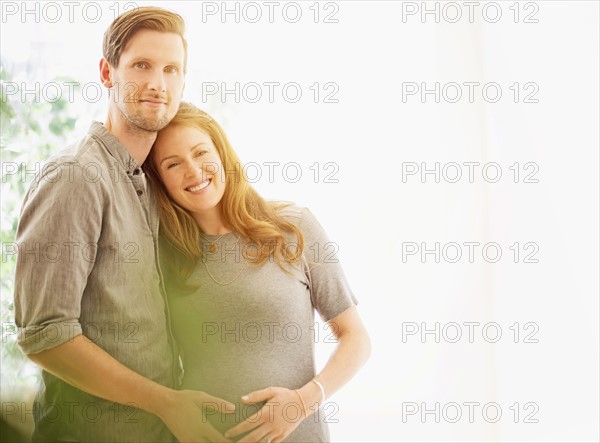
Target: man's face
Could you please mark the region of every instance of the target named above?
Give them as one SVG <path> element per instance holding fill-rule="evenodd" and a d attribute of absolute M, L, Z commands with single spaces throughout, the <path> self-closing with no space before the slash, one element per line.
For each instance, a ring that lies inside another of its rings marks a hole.
<path fill-rule="evenodd" d="M 166 126 L 177 112 L 183 91 L 184 81 L 183 65 L 184 61 L 184 48 L 182 39 L 178 34 L 142 29 L 130 39 L 121 55 L 117 68 L 110 66 L 111 93 L 110 106 L 116 113 L 118 117 L 128 128 L 155 132 Z"/>

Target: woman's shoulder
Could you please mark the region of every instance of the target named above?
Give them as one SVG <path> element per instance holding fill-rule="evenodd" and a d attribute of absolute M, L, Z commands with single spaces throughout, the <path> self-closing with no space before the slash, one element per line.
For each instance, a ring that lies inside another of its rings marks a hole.
<path fill-rule="evenodd" d="M 298 205 L 293 202 L 285 201 L 274 200 L 268 202 L 278 215 L 287 218 L 301 218 L 304 212 L 307 208 Z"/>
<path fill-rule="evenodd" d="M 270 201 L 270 203 L 275 210 L 276 214 L 295 224 L 302 224 L 311 214 L 310 210 L 306 207 L 300 206 L 293 202 L 285 201 Z"/>
<path fill-rule="evenodd" d="M 300 228 L 305 234 L 309 234 L 322 231 L 322 227 L 314 215 L 308 207 L 298 205 L 292 202 L 282 201 L 275 201 L 270 203 L 272 203 L 276 209 L 277 214 Z"/>

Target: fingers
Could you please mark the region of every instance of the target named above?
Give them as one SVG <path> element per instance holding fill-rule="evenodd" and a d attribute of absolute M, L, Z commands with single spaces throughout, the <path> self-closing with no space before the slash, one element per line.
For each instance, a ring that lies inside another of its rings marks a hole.
<path fill-rule="evenodd" d="M 196 442 L 194 443 L 203 442 L 223 442 L 230 443 L 232 442 L 220 433 L 207 421 L 205 417 L 202 417 L 202 423 L 195 420 L 191 421 L 187 421 L 188 426 L 177 429 L 171 429 L 177 440 L 177 441 L 189 443 Z"/>
<path fill-rule="evenodd" d="M 193 391 L 196 398 L 195 401 L 204 409 L 209 409 L 220 412 L 225 413 L 233 413 L 236 409 L 234 404 L 222 399 L 200 391 Z"/>
<path fill-rule="evenodd" d="M 260 411 L 250 416 L 245 420 L 228 430 L 225 434 L 226 437 L 230 438 L 251 430 L 263 424 L 261 420 L 260 422 L 261 411 Z"/>
<path fill-rule="evenodd" d="M 260 442 L 269 443 L 273 440 L 268 436 L 268 430 L 263 426 L 261 426 L 239 440 L 238 439 L 238 443 L 245 443 Z"/>
<path fill-rule="evenodd" d="M 255 391 L 241 397 L 242 401 L 245 403 L 255 403 L 267 400 L 274 396 L 274 391 L 273 387 L 269 387 L 264 389 Z"/>
<path fill-rule="evenodd" d="M 225 437 L 220 433 L 211 425 L 207 422 L 203 427 L 203 431 L 204 437 L 207 441 L 212 442 L 231 442 L 231 440 L 230 440 Z"/>

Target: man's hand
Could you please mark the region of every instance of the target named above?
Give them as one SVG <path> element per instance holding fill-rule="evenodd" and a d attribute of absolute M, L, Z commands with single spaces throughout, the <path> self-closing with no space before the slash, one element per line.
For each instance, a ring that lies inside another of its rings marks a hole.
<path fill-rule="evenodd" d="M 177 439 L 183 442 L 207 441 L 212 442 L 228 441 L 209 424 L 206 418 L 205 411 L 228 413 L 236 411 L 233 404 L 199 391 L 184 390 L 179 391 L 168 388 L 144 377 L 126 367 L 81 334 L 66 342 L 36 354 L 28 354 L 29 358 L 47 371 L 79 389 L 107 400 L 123 404 L 134 405 L 161 418 Z"/>
<path fill-rule="evenodd" d="M 240 443 L 262 441 L 276 443 L 285 439 L 299 424 L 305 417 L 306 411 L 297 392 L 286 388 L 278 387 L 268 387 L 268 388 L 256 391 L 242 397 L 242 401 L 247 404 L 257 403 L 263 401 L 268 401 L 261 409 L 225 433 L 226 437 L 231 437 L 251 431 L 237 442 Z"/>
<path fill-rule="evenodd" d="M 206 411 L 218 411 L 222 413 L 231 413 L 235 411 L 235 406 L 231 403 L 200 391 L 186 390 L 172 391 L 168 401 L 160 408 L 159 416 L 164 422 L 176 438 L 181 442 L 228 442 L 230 441 L 217 431 L 208 421 L 206 417 Z"/>

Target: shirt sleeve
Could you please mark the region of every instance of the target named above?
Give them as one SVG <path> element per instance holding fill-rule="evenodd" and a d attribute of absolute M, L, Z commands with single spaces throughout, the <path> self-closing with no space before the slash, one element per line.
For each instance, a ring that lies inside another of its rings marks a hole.
<path fill-rule="evenodd" d="M 25 198 L 16 235 L 17 262 L 15 276 L 15 320 L 18 330 L 17 343 L 25 354 L 37 353 L 69 341 L 83 332 L 80 322 L 81 301 L 88 277 L 94 265 L 102 224 L 102 203 L 100 183 L 89 180 L 80 164 L 74 160 L 47 164 L 34 180 Z"/>
<path fill-rule="evenodd" d="M 303 253 L 306 263 L 306 272 L 308 277 L 312 302 L 313 305 L 323 320 L 327 322 L 359 302 L 352 292 L 338 259 L 338 245 L 329 239 L 325 231 L 316 218 L 308 208 L 302 208 L 300 227 L 304 236 L 304 248 Z"/>

